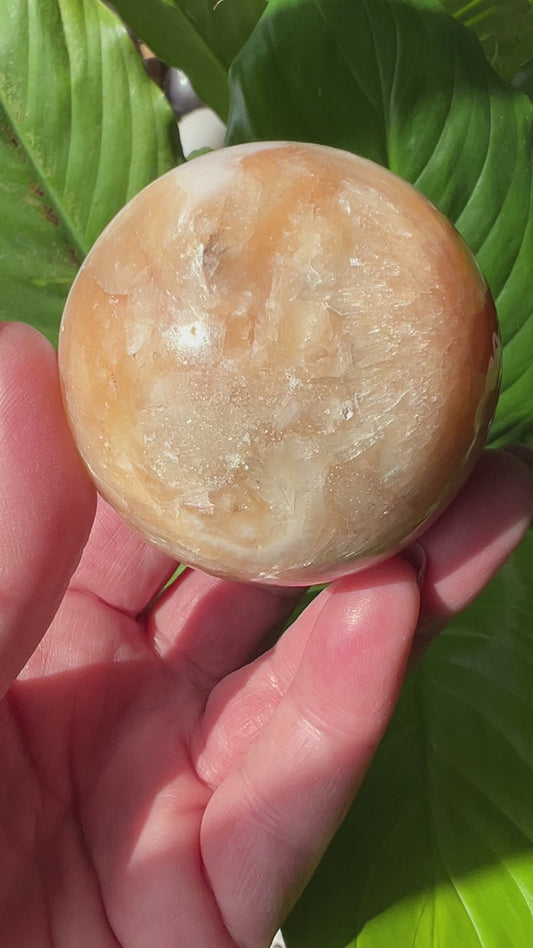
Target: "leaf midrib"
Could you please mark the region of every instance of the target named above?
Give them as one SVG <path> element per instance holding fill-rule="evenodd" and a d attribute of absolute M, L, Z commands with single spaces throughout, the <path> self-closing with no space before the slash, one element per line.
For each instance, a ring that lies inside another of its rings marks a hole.
<path fill-rule="evenodd" d="M 72 243 L 77 256 L 82 259 L 86 256 L 89 248 L 77 231 L 72 219 L 66 210 L 56 190 L 43 173 L 36 158 L 26 138 L 7 105 L 4 98 L 0 106 L 6 118 L 6 122 L 30 163 L 32 171 L 40 188 L 48 199 L 48 202 L 67 234 L 70 242 Z"/>

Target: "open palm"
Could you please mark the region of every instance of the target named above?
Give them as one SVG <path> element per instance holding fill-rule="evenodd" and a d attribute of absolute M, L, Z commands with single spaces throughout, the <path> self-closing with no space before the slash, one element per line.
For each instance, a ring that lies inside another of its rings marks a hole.
<path fill-rule="evenodd" d="M 265 947 L 312 871 L 354 795 L 394 708 L 418 624 L 417 652 L 430 633 L 473 598 L 519 542 L 531 518 L 533 483 L 526 454 L 488 454 L 453 506 L 424 536 L 409 558 L 426 564 L 424 582 L 405 558 L 398 558 L 332 584 L 279 639 L 277 634 L 298 600 L 298 592 L 232 584 L 188 569 L 166 592 L 160 594 L 176 565 L 134 536 L 101 501 L 94 521 L 94 495 L 73 448 L 61 409 L 54 353 L 44 340 L 24 326 L 0 328 L 0 694 L 0 943 L 19 948 L 146 948 Z"/>

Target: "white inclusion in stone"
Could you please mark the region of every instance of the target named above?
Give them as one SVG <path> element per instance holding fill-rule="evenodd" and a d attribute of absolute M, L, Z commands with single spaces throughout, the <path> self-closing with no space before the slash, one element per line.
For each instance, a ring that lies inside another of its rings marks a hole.
<path fill-rule="evenodd" d="M 232 454 L 230 455 L 225 455 L 224 459 L 229 469 L 237 469 L 243 466 L 243 460 L 241 456 L 237 454 Z"/>
<path fill-rule="evenodd" d="M 353 211 L 352 210 L 352 206 L 349 198 L 346 193 L 347 192 L 342 192 L 338 197 L 338 204 L 347 214 L 351 216 Z"/>
<path fill-rule="evenodd" d="M 145 324 L 139 323 L 132 328 L 127 334 L 126 345 L 127 354 L 131 356 L 135 356 L 147 341 L 149 334 L 149 327 Z"/>
<path fill-rule="evenodd" d="M 205 203 L 230 190 L 235 170 L 234 165 L 227 161 L 220 161 L 213 166 L 203 162 L 201 158 L 197 158 L 194 162 L 180 167 L 184 170 L 176 178 L 176 184 L 183 188 L 186 194 L 188 211 L 192 210 Z"/>
<path fill-rule="evenodd" d="M 191 210 L 225 193 L 230 193 L 234 177 L 241 173 L 240 164 L 242 159 L 248 155 L 273 148 L 284 146 L 288 143 L 276 143 L 266 142 L 261 144 L 255 143 L 249 143 L 229 149 L 222 149 L 197 158 L 190 162 L 180 166 L 177 174 L 175 170 L 169 173 L 174 175 L 176 186 L 183 190 L 186 195 L 188 208 Z"/>
<path fill-rule="evenodd" d="M 200 321 L 196 321 L 185 325 L 172 326 L 163 332 L 163 338 L 170 348 L 176 351 L 197 351 L 209 342 L 209 335 L 206 326 Z"/>

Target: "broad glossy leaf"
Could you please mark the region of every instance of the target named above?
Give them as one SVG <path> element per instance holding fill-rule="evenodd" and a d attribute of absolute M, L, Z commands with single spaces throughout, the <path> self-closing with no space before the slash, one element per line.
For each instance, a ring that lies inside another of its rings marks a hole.
<path fill-rule="evenodd" d="M 188 76 L 200 98 L 223 118 L 227 118 L 228 106 L 227 75 L 230 64 L 248 37 L 265 8 L 267 0 L 168 0 L 115 0 L 114 5 L 137 36 L 143 40 L 166 65 L 180 67 Z"/>
<path fill-rule="evenodd" d="M 533 943 L 533 648 L 533 535 L 530 531 L 518 552 L 480 597 L 436 642 L 407 684 L 391 726 L 346 821 L 284 929 L 288 948 L 389 948 L 529 948 Z"/>
<path fill-rule="evenodd" d="M 529 0 L 455 0 L 441 0 L 445 8 L 461 22 L 475 32 L 489 61 L 495 70 L 505 79 L 511 79 L 533 53 L 533 8 Z"/>
<path fill-rule="evenodd" d="M 54 340 L 65 297 L 81 260 L 110 218 L 141 188 L 182 158 L 172 111 L 145 72 L 142 62 L 119 19 L 96 0 L 2 0 L 0 7 L 0 319 L 20 319 L 32 323 Z"/>
<path fill-rule="evenodd" d="M 233 64 L 230 74 L 231 108 L 227 142 L 275 139 L 311 140 L 351 150 L 386 165 L 417 186 L 454 221 L 475 254 L 497 300 L 504 346 L 503 388 L 492 436 L 493 443 L 533 439 L 533 102 L 495 75 L 484 56 L 474 35 L 446 13 L 437 0 L 270 0 L 267 10 Z"/>

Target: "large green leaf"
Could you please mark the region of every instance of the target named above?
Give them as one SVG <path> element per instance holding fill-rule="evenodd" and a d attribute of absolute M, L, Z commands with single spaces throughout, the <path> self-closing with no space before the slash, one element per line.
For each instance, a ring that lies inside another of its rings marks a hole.
<path fill-rule="evenodd" d="M 107 222 L 139 189 L 180 160 L 181 152 L 173 115 L 161 93 L 148 78 L 138 54 L 119 19 L 96 0 L 0 0 L 0 318 L 27 320 L 55 340 L 64 300 L 81 260 Z"/>
<path fill-rule="evenodd" d="M 227 116 L 228 108 L 227 75 L 230 64 L 250 34 L 266 5 L 266 0 L 170 0 L 115 0 L 114 5 L 137 36 L 144 40 L 158 57 L 169 66 L 176 66 L 185 71 L 202 101 L 213 108 L 225 120 Z"/>
<path fill-rule="evenodd" d="M 497 301 L 504 347 L 503 387 L 492 437 L 494 443 L 533 439 L 533 102 L 499 78 L 487 62 L 474 35 L 445 12 L 437 0 L 270 0 L 266 11 L 230 70 L 231 111 L 227 140 L 229 144 L 248 140 L 289 139 L 316 141 L 357 152 L 386 165 L 417 186 L 454 221 L 478 259 Z"/>
<path fill-rule="evenodd" d="M 529 533 L 518 552 L 480 597 L 441 637 L 409 680 L 392 723 L 349 815 L 284 929 L 289 948 L 454 948 L 529 948 L 533 943 L 533 589 L 533 532 Z"/>
<path fill-rule="evenodd" d="M 475 32 L 491 65 L 504 78 L 511 79 L 533 53 L 533 8 L 529 0 L 465 0 L 441 0 L 445 8 L 461 22 Z"/>

